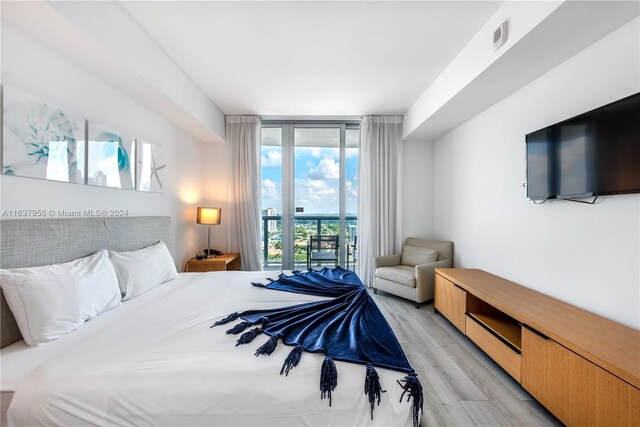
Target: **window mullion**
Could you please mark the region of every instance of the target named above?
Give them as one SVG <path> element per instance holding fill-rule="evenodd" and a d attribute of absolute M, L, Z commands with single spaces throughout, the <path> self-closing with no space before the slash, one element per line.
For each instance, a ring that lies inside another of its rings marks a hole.
<path fill-rule="evenodd" d="M 283 150 L 282 173 L 282 210 L 282 225 L 283 269 L 294 269 L 294 220 L 293 216 L 294 208 L 294 164 L 293 133 L 293 125 L 289 124 L 282 124 L 283 136 Z"/>
<path fill-rule="evenodd" d="M 341 266 L 345 266 L 346 235 L 345 228 L 346 198 L 346 194 L 345 190 L 346 186 L 346 124 L 340 124 L 340 150 L 339 161 L 340 165 L 339 192 L 339 243 L 340 241 L 339 261 Z"/>

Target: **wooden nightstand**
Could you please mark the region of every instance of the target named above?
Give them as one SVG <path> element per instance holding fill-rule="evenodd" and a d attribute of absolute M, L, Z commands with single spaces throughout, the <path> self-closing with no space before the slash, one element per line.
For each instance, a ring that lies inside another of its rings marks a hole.
<path fill-rule="evenodd" d="M 240 270 L 240 255 L 237 253 L 228 253 L 226 254 L 220 255 L 210 258 L 199 260 L 193 258 L 188 261 L 185 267 L 185 272 L 202 272 L 217 271 Z"/>

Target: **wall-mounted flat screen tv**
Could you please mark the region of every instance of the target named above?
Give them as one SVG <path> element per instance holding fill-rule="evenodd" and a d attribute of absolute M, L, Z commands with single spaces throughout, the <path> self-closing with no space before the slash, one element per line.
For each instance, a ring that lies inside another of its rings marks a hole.
<path fill-rule="evenodd" d="M 636 94 L 526 135 L 527 197 L 532 200 L 537 201 L 553 198 L 570 198 L 640 192 L 640 93 Z"/>

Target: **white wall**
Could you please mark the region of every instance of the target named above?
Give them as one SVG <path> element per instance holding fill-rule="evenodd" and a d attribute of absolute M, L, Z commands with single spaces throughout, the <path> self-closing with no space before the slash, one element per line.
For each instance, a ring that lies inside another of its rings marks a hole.
<path fill-rule="evenodd" d="M 39 43 L 3 21 L 2 30 L 2 83 L 16 87 L 92 120 L 97 120 L 140 138 L 162 145 L 167 159 L 166 192 L 162 194 L 145 193 L 9 176 L 0 177 L 0 209 L 128 209 L 131 216 L 148 215 L 167 215 L 172 216 L 174 245 L 173 254 L 180 271 L 187 260 L 206 245 L 206 226 L 195 225 L 196 206 L 209 203 L 205 197 L 204 170 L 211 170 L 205 162 L 215 157 L 211 153 L 224 148 L 222 144 L 207 144 L 197 140 L 178 127 L 97 78 L 66 58 Z M 216 179 L 213 172 L 209 179 Z"/>
<path fill-rule="evenodd" d="M 550 201 L 539 206 L 528 201 L 522 184 L 525 180 L 525 134 L 640 91 L 640 20 L 636 19 L 568 60 L 502 101 L 437 140 L 435 145 L 434 236 L 455 241 L 455 263 L 457 267 L 480 268 L 634 328 L 640 329 L 640 194 L 604 197 L 598 204 L 591 206 L 563 201 Z"/>
<path fill-rule="evenodd" d="M 225 252 L 229 250 L 229 243 L 227 239 L 229 222 L 228 217 L 229 211 L 227 208 L 228 186 L 231 178 L 231 153 L 229 144 L 219 144 L 204 153 L 204 159 L 206 163 L 204 178 L 204 197 L 210 207 L 218 207 L 222 208 L 220 226 L 212 226 L 211 239 L 211 247 Z"/>
<path fill-rule="evenodd" d="M 413 141 L 404 141 L 402 148 L 402 220 L 401 234 L 403 243 L 407 237 L 432 238 L 433 230 L 433 187 L 434 179 L 433 168 L 434 146 L 433 142 Z"/>

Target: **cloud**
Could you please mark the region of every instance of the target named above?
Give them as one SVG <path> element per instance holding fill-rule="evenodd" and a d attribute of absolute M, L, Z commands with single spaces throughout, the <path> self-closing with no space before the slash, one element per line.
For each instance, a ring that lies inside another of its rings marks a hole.
<path fill-rule="evenodd" d="M 315 158 L 333 158 L 338 159 L 340 155 L 340 149 L 337 147 L 314 147 L 300 146 L 296 146 L 296 156 L 309 156 Z"/>
<path fill-rule="evenodd" d="M 320 158 L 322 154 L 322 150 L 318 147 L 312 147 L 296 146 L 296 156 L 310 156 L 316 158 Z"/>
<path fill-rule="evenodd" d="M 273 181 L 269 179 L 265 179 L 261 181 L 262 192 L 263 196 L 269 197 L 270 198 L 275 197 L 280 195 L 279 186 Z"/>
<path fill-rule="evenodd" d="M 295 176 L 295 206 L 304 208 L 304 214 L 338 214 L 340 201 L 339 180 L 340 176 L 339 147 L 320 147 L 300 146 L 296 145 L 295 150 L 296 171 Z M 268 175 L 271 179 L 269 179 L 264 174 L 261 182 L 263 208 L 275 207 L 280 212 L 282 200 L 282 185 L 279 178 Z M 357 174 L 352 171 L 352 163 L 348 163 L 349 173 L 345 183 L 346 209 L 351 215 L 357 211 Z M 261 157 L 262 167 L 282 166 L 282 152 L 280 147 L 263 147 Z M 358 156 L 358 149 L 347 148 L 345 154 L 349 159 Z M 273 168 L 269 173 L 273 176 Z"/>
<path fill-rule="evenodd" d="M 313 180 L 335 180 L 339 179 L 340 175 L 340 171 L 339 164 L 335 159 L 331 158 L 323 158 L 316 167 L 312 167 L 308 173 L 308 177 Z"/>
<path fill-rule="evenodd" d="M 266 155 L 261 155 L 261 166 L 263 167 L 282 166 L 282 155 L 281 150 L 270 150 L 265 153 Z"/>
<path fill-rule="evenodd" d="M 309 195 L 316 199 L 337 195 L 338 189 L 329 186 L 326 181 L 322 180 L 318 180 L 308 179 L 310 180 L 305 180 L 307 193 Z"/>
<path fill-rule="evenodd" d="M 350 181 L 346 181 L 345 184 L 345 190 L 347 197 L 356 198 L 357 198 L 357 183 Z"/>
<path fill-rule="evenodd" d="M 269 179 L 261 179 L 262 199 L 262 208 L 265 209 L 270 208 L 274 208 L 280 211 L 282 206 L 281 197 L 281 183 L 273 181 Z"/>
<path fill-rule="evenodd" d="M 296 199 L 300 201 L 319 200 L 338 195 L 338 188 L 330 186 L 326 181 L 322 180 L 306 179 L 296 180 Z"/>
<path fill-rule="evenodd" d="M 336 182 L 331 183 L 324 180 L 304 179 L 297 179 L 295 183 L 296 201 L 296 206 L 305 207 L 305 213 L 338 213 L 339 190 Z"/>

